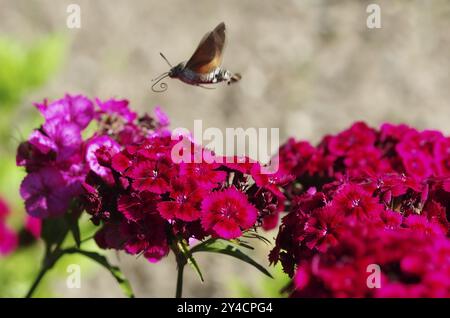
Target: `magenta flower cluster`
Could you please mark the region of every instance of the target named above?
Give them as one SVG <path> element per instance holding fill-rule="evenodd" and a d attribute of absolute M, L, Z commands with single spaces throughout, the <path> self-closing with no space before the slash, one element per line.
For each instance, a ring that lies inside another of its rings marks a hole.
<path fill-rule="evenodd" d="M 239 239 L 259 227 L 268 230 L 278 227 L 281 211 L 289 212 L 282 219 L 275 245 L 269 256 L 271 264 L 280 262 L 285 272 L 292 277 L 291 297 L 450 297 L 450 242 L 449 238 L 450 190 L 450 138 L 437 131 L 419 131 L 404 125 L 383 124 L 380 129 L 374 129 L 359 121 L 338 135 L 325 136 L 318 146 L 290 138 L 278 151 L 280 167 L 274 174 L 263 174 L 260 164 L 247 158 L 224 158 L 195 144 L 189 136 L 172 135 L 167 116 L 157 107 L 154 116 L 139 116 L 129 109 L 127 100 L 93 101 L 85 97 L 68 95 L 59 100 L 36 105 L 46 121 L 18 148 L 17 165 L 25 167 L 27 173 L 20 190 L 28 214 L 33 217 L 27 221 L 27 229 L 35 236 L 39 235 L 41 220 L 63 216 L 68 213 L 77 216 L 85 209 L 99 229 L 95 235 L 96 242 L 103 249 L 122 250 L 134 255 L 143 255 L 151 262 L 158 261 L 173 250 L 178 257 L 193 242 L 213 238 L 229 240 Z M 0 203 L 0 252 L 5 253 L 13 249 L 17 241 L 16 235 L 4 225 L 6 210 Z M 367 284 L 368 270 L 374 264 L 381 269 L 378 288 L 372 288 Z M 173 151 L 181 142 L 184 146 L 179 154 L 192 160 L 179 162 L 173 159 Z M 214 159 L 196 163 L 196 157 Z"/>
<path fill-rule="evenodd" d="M 168 117 L 157 107 L 154 118 L 148 115 L 139 117 L 128 108 L 128 102 L 123 100 L 92 101 L 82 96 L 67 95 L 63 99 L 36 105 L 45 119 L 44 124 L 32 133 L 29 140 L 20 145 L 17 156 L 17 165 L 25 167 L 28 174 L 23 181 L 20 189 L 28 214 L 41 219 L 61 216 L 69 212 L 78 214 L 85 209 L 92 217 L 93 223 L 101 227 L 94 237 L 100 247 L 124 250 L 131 254 L 142 254 L 151 261 L 156 261 L 168 254 L 173 241 L 195 239 L 200 240 L 208 236 L 229 239 L 234 239 L 257 226 L 275 227 L 284 198 L 277 185 L 285 181 L 278 177 L 268 178 L 261 173 L 260 165 L 247 158 L 221 158 L 189 141 L 192 159 L 200 152 L 205 156 L 214 157 L 214 163 L 174 162 L 170 155 L 175 144 L 189 140 L 188 136 L 173 137 L 167 127 L 169 123 Z M 85 139 L 87 127 L 96 125 L 94 133 Z"/>
<path fill-rule="evenodd" d="M 297 178 L 285 188 L 291 212 L 283 218 L 275 246 L 269 257 L 272 263 L 280 262 L 287 273 L 295 279 L 291 296 L 302 297 L 450 297 L 450 242 L 449 238 L 450 184 L 450 139 L 435 131 L 418 131 L 407 126 L 384 124 L 378 132 L 363 123 L 356 123 L 350 128 L 335 136 L 326 136 L 318 146 L 314 147 L 306 142 L 296 142 L 293 138 L 280 148 L 280 163 Z M 373 263 L 381 268 L 380 288 L 370 288 L 367 283 L 368 269 Z"/>
<path fill-rule="evenodd" d="M 101 147 L 96 152 L 97 160 L 107 172 L 102 175 L 91 170 L 85 183 L 87 212 L 91 214 L 95 224 L 104 224 L 95 238 L 99 246 L 103 248 L 122 249 L 131 254 L 142 254 L 151 262 L 157 261 L 168 254 L 173 243 L 179 241 L 202 240 L 208 236 L 226 239 L 235 239 L 241 237 L 244 232 L 262 224 L 265 218 L 271 217 L 271 206 L 279 202 L 269 188 L 251 181 L 259 178 L 259 165 L 244 158 L 244 162 L 227 164 L 224 157 L 221 163 L 174 162 L 171 158 L 171 152 L 178 139 L 172 140 L 171 136 L 166 134 L 155 134 L 140 143 L 128 145 L 118 153 L 113 147 Z M 193 157 L 198 150 L 211 156 L 216 155 L 189 142 Z M 217 156 L 215 162 L 221 162 Z"/>

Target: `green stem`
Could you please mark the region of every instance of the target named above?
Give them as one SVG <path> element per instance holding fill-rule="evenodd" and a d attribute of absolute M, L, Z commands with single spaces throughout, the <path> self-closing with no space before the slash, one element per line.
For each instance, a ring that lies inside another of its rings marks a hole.
<path fill-rule="evenodd" d="M 177 271 L 177 278 L 176 293 L 175 297 L 178 298 L 182 298 L 183 282 L 183 275 L 185 264 L 181 265 L 178 262 Z"/>
<path fill-rule="evenodd" d="M 67 234 L 67 231 L 57 243 L 53 250 L 50 244 L 46 244 L 45 249 L 45 254 L 40 271 L 26 295 L 25 298 L 31 298 L 35 291 L 45 275 L 54 265 L 64 253 L 61 249 L 62 244 L 64 241 Z"/>
<path fill-rule="evenodd" d="M 187 263 L 187 260 L 183 253 L 180 249 L 178 245 L 178 240 L 175 240 L 172 245 L 171 248 L 174 253 L 176 258 L 177 268 L 177 280 L 175 298 L 181 298 L 182 296 L 183 284 L 183 276 L 184 268 Z"/>
<path fill-rule="evenodd" d="M 25 297 L 27 298 L 31 298 L 35 291 L 45 275 L 54 265 L 63 254 L 60 250 L 59 248 L 58 248 L 51 253 L 47 253 L 44 259 L 43 264 L 37 276 Z"/>

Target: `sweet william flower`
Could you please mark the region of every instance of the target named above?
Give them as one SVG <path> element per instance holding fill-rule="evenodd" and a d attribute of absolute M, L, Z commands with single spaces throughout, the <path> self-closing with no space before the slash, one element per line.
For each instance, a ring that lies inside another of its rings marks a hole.
<path fill-rule="evenodd" d="M 141 191 L 148 191 L 160 194 L 164 193 L 170 190 L 169 177 L 170 168 L 166 164 L 162 162 L 146 161 L 142 161 L 133 166 L 128 172 L 127 170 L 126 176 L 132 179 L 132 186 L 134 190 Z"/>
<path fill-rule="evenodd" d="M 20 188 L 20 193 L 25 202 L 26 209 L 29 214 L 34 217 L 40 218 L 55 217 L 60 216 L 67 212 L 73 193 L 73 188 L 69 185 L 67 183 L 60 171 L 55 168 L 49 167 L 36 172 L 33 172 L 27 175 L 23 181 Z"/>
<path fill-rule="evenodd" d="M 93 138 L 87 143 L 86 148 L 86 152 L 85 159 L 88 164 L 91 171 L 95 172 L 95 173 L 109 182 L 113 182 L 113 178 L 111 169 L 104 164 L 111 165 L 111 159 L 114 155 L 120 151 L 120 145 L 116 141 L 111 138 L 107 136 L 99 136 Z"/>
<path fill-rule="evenodd" d="M 40 104 L 37 102 L 36 106 L 47 122 L 53 120 L 56 122 L 69 123 L 74 124 L 81 130 L 87 127 L 88 125 L 94 117 L 95 112 L 93 102 L 85 97 L 80 95 L 72 96 L 68 94 L 63 98 L 48 104 L 47 100 Z"/>
<path fill-rule="evenodd" d="M 201 224 L 204 229 L 219 237 L 230 239 L 236 238 L 242 235 L 242 231 L 250 228 L 255 225 L 258 213 L 255 207 L 249 203 L 247 197 L 241 192 L 235 188 L 231 187 L 222 191 L 214 192 L 204 199 L 201 206 L 202 212 Z"/>
<path fill-rule="evenodd" d="M 117 203 L 117 207 L 118 211 L 122 213 L 127 220 L 134 221 L 138 221 L 143 219 L 147 215 L 156 213 L 156 205 L 160 198 L 159 196 L 153 193 L 144 191 L 145 192 L 127 194 L 123 194 L 118 197 Z"/>
<path fill-rule="evenodd" d="M 354 217 L 360 220 L 367 218 L 371 218 L 380 214 L 384 207 L 378 202 L 377 198 L 372 197 L 370 193 L 368 193 L 360 186 L 353 184 L 347 184 L 342 187 L 337 193 L 333 200 L 332 204 L 335 209 L 340 212 L 347 216 Z"/>
<path fill-rule="evenodd" d="M 104 114 L 111 116 L 118 116 L 124 119 L 126 123 L 131 123 L 137 118 L 137 114 L 129 109 L 129 104 L 128 100 L 124 100 L 110 99 L 106 101 L 102 101 L 96 97 L 96 102 L 100 109 L 99 113 L 103 115 Z"/>
<path fill-rule="evenodd" d="M 173 179 L 171 186 L 171 191 L 169 196 L 171 200 L 158 203 L 158 210 L 161 216 L 167 220 L 171 220 L 175 218 L 189 222 L 197 220 L 200 218 L 200 205 L 202 200 L 208 193 L 192 179 L 186 179 L 182 180 L 178 179 Z"/>
<path fill-rule="evenodd" d="M 335 155 L 340 156 L 345 155 L 348 151 L 353 150 L 359 148 L 363 149 L 364 148 L 373 145 L 376 139 L 376 134 L 374 130 L 368 127 L 364 122 L 358 122 L 354 124 L 348 129 L 342 132 L 335 137 L 329 140 L 328 146 L 331 153 Z"/>

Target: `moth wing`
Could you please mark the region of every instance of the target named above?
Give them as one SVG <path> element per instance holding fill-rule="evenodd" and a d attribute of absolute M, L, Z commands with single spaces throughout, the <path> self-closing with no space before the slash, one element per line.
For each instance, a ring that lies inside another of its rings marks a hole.
<path fill-rule="evenodd" d="M 192 56 L 186 64 L 186 68 L 200 74 L 207 74 L 214 70 L 221 65 L 222 61 L 223 53 L 225 42 L 225 25 L 222 21 L 213 31 L 207 33 L 202 39 L 199 44 L 196 50 Z"/>

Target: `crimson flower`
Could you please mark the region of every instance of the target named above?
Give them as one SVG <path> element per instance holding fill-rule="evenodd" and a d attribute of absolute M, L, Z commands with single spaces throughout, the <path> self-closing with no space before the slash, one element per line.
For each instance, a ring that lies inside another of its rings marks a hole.
<path fill-rule="evenodd" d="M 235 188 L 231 187 L 222 191 L 214 192 L 204 199 L 201 206 L 202 214 L 201 222 L 204 229 L 211 232 L 215 235 L 228 239 L 232 239 L 241 236 L 243 230 L 251 228 L 256 222 L 258 212 L 254 206 L 249 203 L 246 196 Z"/>

